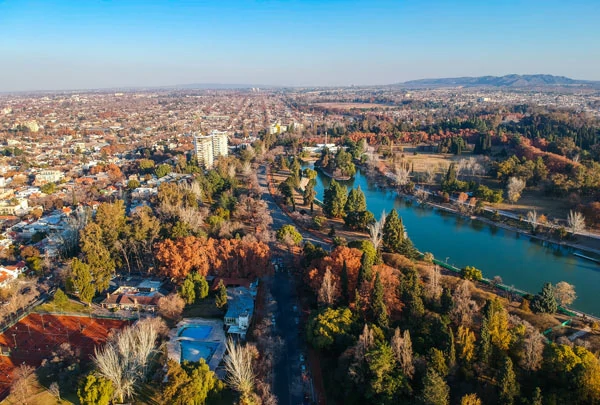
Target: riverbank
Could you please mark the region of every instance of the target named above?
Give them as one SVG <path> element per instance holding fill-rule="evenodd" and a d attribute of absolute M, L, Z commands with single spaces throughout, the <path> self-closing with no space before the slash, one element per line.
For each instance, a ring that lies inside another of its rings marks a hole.
<path fill-rule="evenodd" d="M 600 241 L 595 238 L 591 238 L 584 235 L 576 235 L 585 243 L 578 243 L 574 241 L 559 239 L 549 236 L 548 233 L 543 234 L 539 233 L 533 233 L 517 226 L 514 226 L 502 221 L 495 221 L 484 216 L 471 213 L 464 213 L 455 208 L 453 204 L 438 203 L 430 201 L 425 201 L 418 204 L 427 206 L 445 211 L 466 219 L 474 220 L 528 237 L 532 239 L 547 243 L 559 248 L 569 248 L 600 256 Z M 379 185 L 384 184 L 384 186 L 397 192 L 399 196 L 407 198 L 414 202 L 417 202 L 416 195 L 395 189 L 389 183 L 392 179 L 379 172 L 375 172 L 362 164 L 360 167 L 362 169 L 365 176 Z M 515 219 L 500 212 L 496 211 L 500 217 L 505 221 L 516 221 Z"/>

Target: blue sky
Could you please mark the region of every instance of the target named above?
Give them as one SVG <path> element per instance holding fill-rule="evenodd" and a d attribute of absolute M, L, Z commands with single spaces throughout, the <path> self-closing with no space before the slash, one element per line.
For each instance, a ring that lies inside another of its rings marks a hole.
<path fill-rule="evenodd" d="M 222 1 L 94 0 L 60 1 L 0 0 L 0 91 L 168 85 L 188 83 L 238 83 L 284 85 L 322 85 L 385 84 L 420 78 L 537 73 L 562 75 L 582 79 L 600 80 L 600 0 L 436 1 L 421 0 L 361 1 L 341 0 L 305 1 Z"/>

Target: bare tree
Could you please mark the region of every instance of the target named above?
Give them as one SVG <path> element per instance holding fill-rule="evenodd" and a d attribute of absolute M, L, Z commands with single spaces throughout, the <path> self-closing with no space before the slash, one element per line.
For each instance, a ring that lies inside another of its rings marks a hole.
<path fill-rule="evenodd" d="M 541 366 L 543 358 L 543 352 L 545 344 L 545 339 L 530 323 L 525 323 L 525 334 L 522 345 L 522 351 L 520 363 L 525 370 L 532 371 L 538 370 Z"/>
<path fill-rule="evenodd" d="M 32 387 L 34 386 L 36 381 L 34 373 L 35 369 L 31 366 L 25 364 L 21 364 L 15 371 L 13 381 L 11 387 L 11 393 L 16 396 L 18 402 L 24 404 L 28 404 L 31 396 Z"/>
<path fill-rule="evenodd" d="M 429 193 L 426 191 L 420 188 L 416 190 L 414 194 L 419 204 L 424 204 L 427 200 L 429 196 Z"/>
<path fill-rule="evenodd" d="M 368 324 L 365 324 L 363 330 L 363 331 L 359 337 L 358 341 L 355 348 L 355 360 L 362 360 L 368 351 L 373 347 L 374 343 L 374 336 L 373 331 L 369 328 Z"/>
<path fill-rule="evenodd" d="M 407 185 L 410 181 L 410 171 L 406 168 L 402 166 L 400 166 L 395 169 L 396 181 L 398 185 L 402 187 Z"/>
<path fill-rule="evenodd" d="M 241 394 L 242 398 L 247 398 L 251 396 L 254 388 L 255 376 L 253 369 L 253 359 L 252 352 L 247 345 L 243 346 L 235 343 L 229 338 L 226 343 L 227 353 L 225 357 L 225 369 L 227 373 L 226 381 L 231 388 Z"/>
<path fill-rule="evenodd" d="M 507 188 L 507 192 L 508 200 L 512 203 L 516 203 L 521 196 L 521 194 L 525 187 L 525 181 L 519 178 L 515 177 L 510 177 L 508 181 Z"/>
<path fill-rule="evenodd" d="M 180 319 L 185 305 L 184 299 L 180 297 L 178 293 L 173 293 L 166 296 L 161 297 L 158 302 L 158 310 L 159 314 L 165 318 L 170 319 L 176 321 Z"/>
<path fill-rule="evenodd" d="M 383 210 L 380 219 L 374 223 L 368 225 L 368 228 L 371 242 L 377 251 L 381 245 L 383 234 L 383 230 L 385 223 L 386 219 L 386 215 L 385 210 Z"/>
<path fill-rule="evenodd" d="M 318 301 L 322 304 L 329 306 L 333 305 L 334 301 L 335 294 L 337 289 L 337 287 L 334 281 L 329 267 L 327 267 L 323 279 L 318 295 Z"/>
<path fill-rule="evenodd" d="M 581 213 L 570 210 L 567 220 L 569 228 L 573 235 L 582 232 L 585 228 L 585 218 Z"/>
<path fill-rule="evenodd" d="M 144 320 L 139 322 L 134 326 L 128 327 L 119 332 L 100 349 L 96 348 L 93 360 L 100 374 L 113 383 L 115 397 L 121 402 L 128 398 L 132 397 L 140 383 L 145 380 L 149 363 L 156 350 L 157 331 L 153 322 Z"/>
<path fill-rule="evenodd" d="M 434 301 L 437 301 L 441 295 L 442 289 L 439 282 L 441 276 L 439 266 L 434 265 L 429 268 L 429 277 L 428 282 L 426 285 L 426 290 L 428 297 Z"/>
<path fill-rule="evenodd" d="M 474 315 L 478 309 L 478 307 L 475 301 L 471 299 L 471 282 L 467 280 L 463 280 L 458 286 L 454 292 L 452 297 L 453 299 L 453 306 L 450 312 L 450 317 L 456 324 L 464 326 L 469 326 L 471 323 Z"/>
<path fill-rule="evenodd" d="M 560 305 L 564 306 L 572 304 L 575 300 L 577 298 L 574 285 L 568 283 L 563 281 L 557 283 L 554 289 L 554 293 L 556 298 Z"/>
<path fill-rule="evenodd" d="M 424 182 L 427 184 L 431 184 L 434 182 L 435 178 L 435 171 L 433 167 L 429 165 L 428 165 L 425 170 L 424 177 Z"/>
<path fill-rule="evenodd" d="M 51 383 L 48 389 L 49 392 L 57 398 L 60 403 L 61 401 L 61 396 L 59 384 L 56 382 L 52 382 L 54 383 Z"/>
<path fill-rule="evenodd" d="M 529 211 L 527 214 L 527 219 L 531 226 L 532 230 L 532 232 L 535 232 L 538 225 L 538 215 L 535 209 L 533 211 Z"/>
<path fill-rule="evenodd" d="M 412 343 L 409 331 L 405 330 L 402 336 L 399 328 L 396 328 L 393 336 L 391 340 L 391 346 L 397 361 L 399 364 L 403 374 L 410 378 L 414 375 L 414 368 Z"/>

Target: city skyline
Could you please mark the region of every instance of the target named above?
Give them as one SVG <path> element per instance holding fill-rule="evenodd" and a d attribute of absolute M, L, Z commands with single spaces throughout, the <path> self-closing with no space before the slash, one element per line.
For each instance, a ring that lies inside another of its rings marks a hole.
<path fill-rule="evenodd" d="M 600 35 L 595 23 L 600 15 L 600 5 L 591 1 L 577 1 L 568 5 L 555 1 L 507 2 L 488 4 L 466 1 L 450 5 L 443 2 L 335 1 L 258 2 L 238 1 L 224 5 L 214 2 L 187 2 L 93 1 L 82 5 L 74 2 L 0 1 L 0 35 L 7 39 L 0 46 L 6 61 L 0 81 L 0 92 L 21 91 L 170 86 L 192 83 L 247 84 L 274 86 L 332 86 L 389 84 L 424 78 L 518 74 L 551 74 L 586 80 L 600 80 L 600 54 L 594 51 Z"/>

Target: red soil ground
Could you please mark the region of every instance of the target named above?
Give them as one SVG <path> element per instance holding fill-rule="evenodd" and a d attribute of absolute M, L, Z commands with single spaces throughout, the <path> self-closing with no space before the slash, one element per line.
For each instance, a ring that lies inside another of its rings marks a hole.
<path fill-rule="evenodd" d="M 31 314 L 0 335 L 0 348 L 2 352 L 0 356 L 0 398 L 4 398 L 8 394 L 12 380 L 12 373 L 15 368 L 24 363 L 38 368 L 44 358 L 49 358 L 56 349 L 63 343 L 69 343 L 74 350 L 79 353 L 81 360 L 85 362 L 93 352 L 95 347 L 101 345 L 112 331 L 120 329 L 127 325 L 127 321 L 107 319 L 99 319 L 86 317 Z"/>

